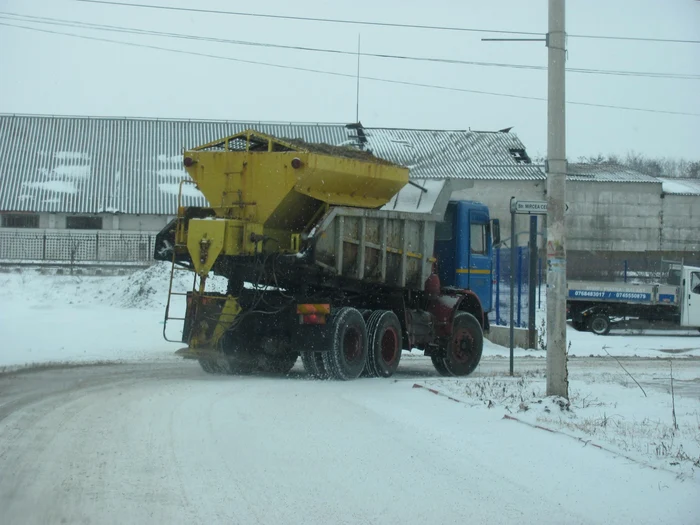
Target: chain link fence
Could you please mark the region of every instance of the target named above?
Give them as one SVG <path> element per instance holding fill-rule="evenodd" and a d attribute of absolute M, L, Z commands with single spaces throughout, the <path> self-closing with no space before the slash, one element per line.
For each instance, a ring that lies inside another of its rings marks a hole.
<path fill-rule="evenodd" d="M 70 263 L 95 262 L 113 262 L 123 263 L 152 262 L 156 233 L 108 231 L 92 231 L 78 232 L 70 230 L 24 230 L 2 229 L 0 233 L 0 259 L 11 261 L 52 261 Z"/>

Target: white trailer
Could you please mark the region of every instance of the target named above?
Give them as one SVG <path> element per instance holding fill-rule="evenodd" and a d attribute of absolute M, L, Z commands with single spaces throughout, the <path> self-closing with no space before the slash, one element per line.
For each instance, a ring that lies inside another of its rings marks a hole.
<path fill-rule="evenodd" d="M 577 330 L 589 330 L 599 335 L 607 335 L 612 327 L 638 327 L 671 329 L 684 328 L 700 328 L 700 268 L 678 265 L 670 269 L 667 283 L 644 284 L 585 281 L 569 281 L 567 287 L 567 316 Z"/>

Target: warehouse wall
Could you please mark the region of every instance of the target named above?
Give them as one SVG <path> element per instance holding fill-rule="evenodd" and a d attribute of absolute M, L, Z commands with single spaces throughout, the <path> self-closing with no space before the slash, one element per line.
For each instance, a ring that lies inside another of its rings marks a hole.
<path fill-rule="evenodd" d="M 616 279 L 621 276 L 626 260 L 630 272 L 657 273 L 664 271 L 663 260 L 685 260 L 690 264 L 700 264 L 700 196 L 662 195 L 662 183 L 611 183 L 588 181 L 567 181 L 567 200 L 569 207 L 567 218 L 568 274 L 570 278 Z M 502 239 L 510 239 L 510 197 L 515 196 L 521 200 L 546 200 L 545 181 L 475 181 L 474 188 L 455 192 L 452 198 L 482 201 L 490 207 L 492 216 L 501 219 Z M 530 219 L 525 215 L 516 217 L 516 229 L 519 245 L 526 245 Z M 546 232 L 545 216 L 540 216 L 539 231 Z M 538 245 L 542 248 L 542 236 Z"/>
<path fill-rule="evenodd" d="M 696 252 L 700 250 L 700 196 L 666 195 L 661 200 L 661 208 L 662 212 L 661 221 L 660 243 L 663 250 Z"/>
<path fill-rule="evenodd" d="M 569 209 L 566 220 L 568 236 L 567 250 L 618 251 L 656 251 L 660 249 L 661 183 L 606 183 L 582 181 L 568 181 L 567 186 L 567 198 Z"/>

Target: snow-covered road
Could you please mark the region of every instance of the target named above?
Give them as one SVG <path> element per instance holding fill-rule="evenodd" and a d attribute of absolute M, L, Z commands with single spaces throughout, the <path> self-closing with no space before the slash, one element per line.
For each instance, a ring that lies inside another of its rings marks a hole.
<path fill-rule="evenodd" d="M 0 378 L 0 523 L 188 523 L 304 523 L 459 524 L 468 523 L 697 523 L 700 508 L 696 481 L 678 482 L 670 472 L 646 468 L 565 438 L 503 420 L 495 411 L 475 410 L 414 388 L 410 380 L 360 380 L 348 383 L 309 381 L 300 370 L 285 378 L 208 376 L 195 363 L 163 361 L 10 374 Z"/>

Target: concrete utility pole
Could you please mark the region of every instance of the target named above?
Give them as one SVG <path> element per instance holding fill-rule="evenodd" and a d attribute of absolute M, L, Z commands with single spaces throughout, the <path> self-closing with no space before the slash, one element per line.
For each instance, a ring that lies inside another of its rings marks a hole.
<path fill-rule="evenodd" d="M 549 20 L 547 40 L 548 54 L 548 93 L 547 190 L 547 302 L 547 395 L 561 396 L 568 399 L 568 383 L 566 333 L 566 243 L 565 218 L 567 161 L 566 156 L 565 125 L 565 62 L 566 56 L 565 9 L 565 0 L 549 0 Z"/>

